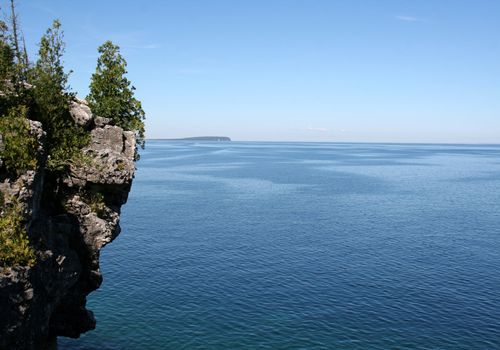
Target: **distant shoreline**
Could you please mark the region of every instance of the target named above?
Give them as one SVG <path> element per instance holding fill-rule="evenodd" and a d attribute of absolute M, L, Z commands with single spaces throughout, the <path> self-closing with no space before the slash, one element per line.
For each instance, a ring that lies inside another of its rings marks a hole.
<path fill-rule="evenodd" d="M 163 139 L 149 139 L 152 140 L 173 141 L 215 141 L 219 142 L 226 141 L 231 141 L 232 140 L 228 137 L 224 136 L 200 136 L 196 137 L 179 138 L 175 138 L 167 139 L 169 138 Z"/>
<path fill-rule="evenodd" d="M 371 145 L 375 144 L 382 145 L 423 145 L 431 145 L 454 146 L 500 146 L 500 143 L 469 143 L 447 142 L 386 142 L 378 141 L 380 142 L 372 141 L 374 142 L 360 141 L 315 141 L 307 140 L 309 141 L 302 140 L 298 141 L 256 140 L 249 140 L 233 141 L 228 137 L 229 140 L 225 140 L 223 141 L 240 142 L 270 143 L 311 143 L 318 144 L 323 143 L 346 144 L 364 144 Z M 173 139 L 165 138 L 146 138 L 146 141 L 220 141 L 222 140 L 205 139 L 205 137 L 195 137 L 191 138 L 177 138 Z"/>

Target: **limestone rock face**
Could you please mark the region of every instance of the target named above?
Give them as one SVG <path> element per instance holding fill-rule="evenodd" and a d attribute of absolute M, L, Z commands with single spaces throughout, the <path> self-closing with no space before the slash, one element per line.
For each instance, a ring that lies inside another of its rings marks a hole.
<path fill-rule="evenodd" d="M 91 131 L 91 138 L 90 145 L 83 151 L 89 156 L 91 161 L 86 164 L 76 165 L 72 165 L 70 175 L 64 180 L 69 186 L 80 186 L 85 183 L 117 185 L 123 185 L 131 182 L 134 173 L 135 165 L 134 161 L 135 147 L 135 137 L 133 133 L 125 131 L 116 126 L 105 125 L 104 127 L 97 127 Z"/>
<path fill-rule="evenodd" d="M 119 220 L 121 206 L 126 203 L 134 175 L 135 135 L 111 124 L 109 120 L 94 116 L 83 100 L 72 102 L 71 112 L 75 122 L 87 128 L 91 135 L 90 145 L 84 150 L 85 158 L 81 165 L 71 164 L 66 172 L 52 172 L 45 169 L 44 136 L 42 125 L 37 122 L 31 122 L 32 134 L 37 136 L 39 143 L 39 168 L 12 179 L 3 167 L 0 158 L 0 191 L 8 198 L 15 198 L 22 206 L 29 238 L 36 251 L 37 263 L 30 267 L 19 267 L 0 270 L 0 349 L 45 349 L 53 345 L 57 336 L 77 337 L 82 333 L 95 328 L 95 320 L 91 311 L 86 309 L 86 296 L 101 285 L 102 277 L 99 266 L 100 249 L 115 239 L 120 231 Z"/>

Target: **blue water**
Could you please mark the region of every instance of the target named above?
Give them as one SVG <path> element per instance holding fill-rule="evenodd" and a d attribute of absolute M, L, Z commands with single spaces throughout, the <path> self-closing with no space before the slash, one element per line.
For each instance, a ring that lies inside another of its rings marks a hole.
<path fill-rule="evenodd" d="M 364 144 L 308 143 L 219 143 L 150 141 L 142 155 L 129 201 L 122 211 L 122 234 L 102 252 L 103 287 L 89 298 L 89 308 L 93 310 L 98 321 L 97 329 L 78 340 L 60 339 L 60 349 L 465 349 L 500 349 L 500 146 Z"/>

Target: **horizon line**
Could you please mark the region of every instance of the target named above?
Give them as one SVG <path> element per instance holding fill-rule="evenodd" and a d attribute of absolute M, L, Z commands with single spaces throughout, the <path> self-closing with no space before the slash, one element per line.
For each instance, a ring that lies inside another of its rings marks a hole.
<path fill-rule="evenodd" d="M 500 146 L 500 142 L 498 143 L 476 142 L 421 142 L 387 141 L 329 141 L 299 140 L 235 140 L 231 138 L 231 141 L 186 140 L 184 140 L 181 138 L 146 138 L 145 141 L 165 141 L 180 142 L 194 142 L 192 141 L 201 142 L 225 143 L 240 142 L 258 142 L 281 143 L 328 143 L 351 144 L 355 143 L 358 144 L 397 144 L 420 145 L 470 145 L 493 146 Z"/>

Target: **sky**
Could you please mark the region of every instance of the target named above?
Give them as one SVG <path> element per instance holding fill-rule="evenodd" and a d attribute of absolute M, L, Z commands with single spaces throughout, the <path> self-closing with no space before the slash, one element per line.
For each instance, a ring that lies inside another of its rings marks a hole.
<path fill-rule="evenodd" d="M 36 58 L 37 42 L 55 17 L 61 20 L 67 45 L 64 59 L 66 68 L 73 71 L 70 80 L 71 87 L 81 98 L 86 96 L 91 75 L 95 68 L 98 46 L 108 39 L 119 45 L 128 65 L 128 75 L 146 112 L 147 138 L 171 138 L 208 135 L 229 136 L 234 140 L 283 141 L 496 143 L 500 143 L 500 0 L 167 0 L 130 1 L 126 0 L 17 0 L 20 20 L 32 60 Z"/>

